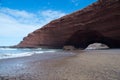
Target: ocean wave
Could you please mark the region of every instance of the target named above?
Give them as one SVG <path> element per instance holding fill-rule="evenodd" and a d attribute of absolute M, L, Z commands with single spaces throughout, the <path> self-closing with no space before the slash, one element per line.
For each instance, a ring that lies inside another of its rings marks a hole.
<path fill-rule="evenodd" d="M 0 48 L 0 50 L 42 50 L 42 48 Z"/>
<path fill-rule="evenodd" d="M 0 50 L 17 50 L 17 48 L 0 48 Z"/>
<path fill-rule="evenodd" d="M 42 51 L 34 51 L 34 54 L 37 54 L 49 52 L 57 52 L 54 50 L 45 50 L 47 51 L 44 50 Z"/>
<path fill-rule="evenodd" d="M 0 48 L 0 59 L 13 58 L 19 57 L 30 56 L 34 54 L 38 54 L 47 53 L 55 52 L 59 50 L 60 49 L 48 49 L 36 48 L 32 49 L 28 48 L 17 49 L 19 48 Z"/>
<path fill-rule="evenodd" d="M 17 49 L 26 50 L 42 50 L 42 48 L 19 48 Z"/>
<path fill-rule="evenodd" d="M 13 58 L 19 57 L 30 56 L 34 54 L 35 53 L 29 52 L 26 52 L 22 53 L 16 53 L 18 54 L 14 53 L 15 54 L 11 53 L 13 54 L 10 53 L 0 54 L 0 59 Z"/>

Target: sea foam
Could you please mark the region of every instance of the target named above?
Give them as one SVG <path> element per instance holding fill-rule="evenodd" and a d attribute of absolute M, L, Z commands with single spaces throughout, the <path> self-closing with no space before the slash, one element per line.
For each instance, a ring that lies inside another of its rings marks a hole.
<path fill-rule="evenodd" d="M 47 53 L 55 52 L 58 50 L 54 49 L 49 49 L 35 48 L 30 49 L 32 48 L 21 48 L 23 49 L 15 48 L 0 48 L 0 59 L 14 58 L 28 56 L 30 56 L 34 54 L 38 54 Z"/>

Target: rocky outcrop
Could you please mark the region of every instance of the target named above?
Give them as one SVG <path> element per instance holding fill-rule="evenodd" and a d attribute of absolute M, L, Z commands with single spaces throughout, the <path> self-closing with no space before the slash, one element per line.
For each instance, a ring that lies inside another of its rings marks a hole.
<path fill-rule="evenodd" d="M 51 22 L 39 29 L 31 33 L 20 42 L 17 46 L 18 47 L 40 47 L 57 48 L 61 48 L 65 45 L 70 45 L 74 46 L 78 48 L 86 48 L 89 44 L 97 42 L 102 43 L 107 45 L 111 48 L 120 48 L 120 9 L 120 1 L 118 0 L 107 0 L 104 2 L 97 2 L 85 8 L 84 9 L 73 13 L 62 17 Z"/>
<path fill-rule="evenodd" d="M 107 49 L 110 48 L 106 45 L 101 43 L 92 43 L 94 44 L 90 44 L 86 49 Z"/>
<path fill-rule="evenodd" d="M 73 46 L 63 46 L 63 50 L 75 50 L 75 47 Z"/>

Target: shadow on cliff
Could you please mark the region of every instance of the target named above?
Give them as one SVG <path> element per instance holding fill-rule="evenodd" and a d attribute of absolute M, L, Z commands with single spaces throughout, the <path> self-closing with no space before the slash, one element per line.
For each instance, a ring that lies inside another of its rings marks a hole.
<path fill-rule="evenodd" d="M 113 38 L 103 36 L 102 34 L 96 31 L 92 30 L 87 30 L 89 31 L 84 30 L 80 30 L 76 32 L 66 41 L 65 45 L 71 45 L 75 47 L 76 48 L 80 48 L 85 49 L 89 44 L 96 43 L 101 43 L 105 44 L 110 48 L 119 48 L 120 47 L 120 43 L 119 40 L 111 39 Z"/>

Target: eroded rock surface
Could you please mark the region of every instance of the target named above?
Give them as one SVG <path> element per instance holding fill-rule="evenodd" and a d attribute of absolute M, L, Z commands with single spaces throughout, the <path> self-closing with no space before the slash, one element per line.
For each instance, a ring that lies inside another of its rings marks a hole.
<path fill-rule="evenodd" d="M 86 49 L 107 49 L 110 48 L 106 45 L 101 43 L 92 43 L 94 44 L 90 44 Z"/>
<path fill-rule="evenodd" d="M 44 46 L 50 48 L 61 48 L 65 45 L 70 45 L 74 46 L 78 48 L 86 48 L 89 44 L 97 42 L 106 44 L 107 45 L 111 48 L 120 48 L 120 1 L 118 0 L 106 0 L 104 4 L 104 2 L 97 2 L 85 8 L 84 9 L 73 13 L 62 17 L 51 22 L 39 29 L 31 33 L 20 42 L 17 46 L 18 47 L 37 47 Z"/>

